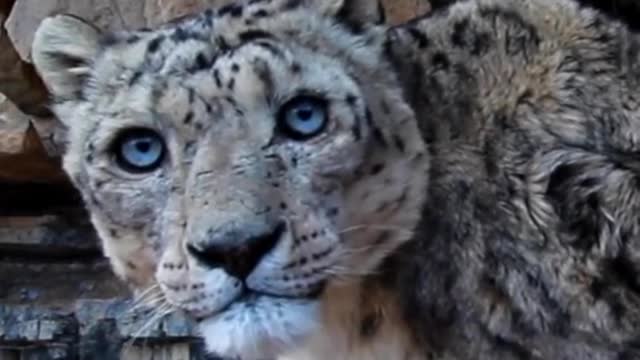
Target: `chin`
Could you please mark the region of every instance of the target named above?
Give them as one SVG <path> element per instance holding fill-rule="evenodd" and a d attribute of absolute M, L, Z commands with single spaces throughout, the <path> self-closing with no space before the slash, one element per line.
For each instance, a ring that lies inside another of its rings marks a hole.
<path fill-rule="evenodd" d="M 207 351 L 215 355 L 233 359 L 252 360 L 270 360 L 291 351 L 315 330 L 319 321 L 319 300 L 305 299 L 293 299 L 254 294 L 240 299 L 229 305 L 224 311 L 200 321 L 199 328 L 201 335 L 205 341 Z"/>

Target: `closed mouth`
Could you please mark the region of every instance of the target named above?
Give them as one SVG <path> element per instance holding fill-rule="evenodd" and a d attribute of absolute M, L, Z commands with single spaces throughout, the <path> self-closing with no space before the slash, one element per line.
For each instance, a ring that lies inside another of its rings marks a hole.
<path fill-rule="evenodd" d="M 307 294 L 303 295 L 290 295 L 276 294 L 263 291 L 257 291 L 246 288 L 244 292 L 236 301 L 242 301 L 245 299 L 254 299 L 257 297 L 266 297 L 286 299 L 304 299 L 311 300 L 316 299 L 321 296 L 324 290 L 325 286 L 325 282 L 323 281 Z"/>
<path fill-rule="evenodd" d="M 265 298 L 281 299 L 285 301 L 302 300 L 313 301 L 318 299 L 323 293 L 325 286 L 324 282 L 315 289 L 315 290 L 304 296 L 297 296 L 274 294 L 261 291 L 256 291 L 245 288 L 242 294 L 223 308 L 218 311 L 214 314 L 207 316 L 194 319 L 198 322 L 204 321 L 209 318 L 223 313 L 235 304 L 242 303 L 242 304 L 251 305 L 261 298 Z"/>

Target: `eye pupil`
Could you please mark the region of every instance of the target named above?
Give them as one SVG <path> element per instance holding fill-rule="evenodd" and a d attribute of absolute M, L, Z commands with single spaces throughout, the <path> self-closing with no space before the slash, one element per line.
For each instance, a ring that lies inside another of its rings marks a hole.
<path fill-rule="evenodd" d="M 139 141 L 138 141 L 136 145 L 137 150 L 138 150 L 143 153 L 146 153 L 150 151 L 151 147 L 152 146 L 150 141 L 147 139 Z"/>
<path fill-rule="evenodd" d="M 306 121 L 310 120 L 313 114 L 313 110 L 308 108 L 302 108 L 304 109 L 300 109 L 297 111 L 297 115 L 301 120 Z"/>

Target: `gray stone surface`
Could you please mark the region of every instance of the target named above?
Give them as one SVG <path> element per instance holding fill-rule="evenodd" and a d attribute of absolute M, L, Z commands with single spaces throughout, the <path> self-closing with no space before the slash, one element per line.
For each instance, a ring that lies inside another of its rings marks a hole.
<path fill-rule="evenodd" d="M 171 360 L 199 360 L 205 357 L 191 321 L 176 312 L 157 319 L 153 310 L 135 305 L 128 290 L 113 274 L 106 259 L 101 256 L 98 240 L 83 211 L 62 209 L 49 215 L 29 217 L 22 216 L 0 217 L 0 360 L 117 360 L 142 360 L 156 358 Z"/>
<path fill-rule="evenodd" d="M 28 359 L 96 359 L 113 360 L 120 359 L 123 351 L 139 348 L 143 349 L 150 346 L 158 352 L 176 352 L 175 347 L 181 348 L 180 354 L 188 353 L 191 359 L 204 359 L 205 357 L 191 321 L 177 314 L 172 314 L 152 322 L 148 321 L 154 317 L 154 312 L 143 308 L 131 312 L 131 299 L 113 299 L 109 300 L 79 300 L 72 309 L 62 309 L 54 307 L 27 305 L 0 305 L 0 349 L 10 349 L 15 352 L 19 352 Z"/>
<path fill-rule="evenodd" d="M 19 246 L 22 251 L 30 251 L 45 250 L 49 254 L 57 252 L 73 252 L 88 251 L 99 252 L 98 240 L 92 227 L 85 218 L 85 213 L 78 211 L 64 214 L 25 218 L 8 218 L 0 219 L 0 249 Z"/>

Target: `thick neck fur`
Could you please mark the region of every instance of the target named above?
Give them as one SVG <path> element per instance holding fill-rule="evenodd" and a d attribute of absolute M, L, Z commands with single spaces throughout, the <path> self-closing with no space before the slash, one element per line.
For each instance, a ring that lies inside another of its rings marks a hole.
<path fill-rule="evenodd" d="M 310 337 L 301 348 L 281 358 L 281 360 L 320 360 L 324 359 L 347 360 L 391 360 L 395 359 L 414 360 L 421 360 L 425 357 L 416 347 L 403 319 L 396 296 L 387 289 L 377 280 L 370 279 L 362 282 L 332 286 L 326 290 L 322 307 L 322 324 L 319 331 Z"/>
<path fill-rule="evenodd" d="M 622 24 L 576 2 L 544 0 L 527 1 L 480 0 L 463 2 L 387 32 L 386 55 L 395 68 L 429 150 L 431 163 L 426 205 L 416 233 L 422 235 L 404 244 L 386 260 L 392 280 L 370 280 L 351 287 L 328 289 L 323 331 L 313 337 L 302 351 L 287 359 L 405 359 L 444 358 L 484 360 L 540 359 L 637 359 L 637 310 L 640 306 L 635 281 L 623 280 L 636 275 L 637 251 L 634 244 L 638 231 L 635 208 L 639 197 L 637 188 L 627 186 L 637 180 L 635 160 L 625 155 L 636 148 L 638 104 L 634 92 L 637 81 L 637 37 Z M 383 315 L 375 333 L 366 340 L 368 316 L 378 309 Z"/>
<path fill-rule="evenodd" d="M 438 359 L 448 354 L 456 359 L 493 360 L 530 359 L 638 359 L 638 347 L 632 342 L 638 337 L 637 316 L 640 305 L 637 282 L 623 279 L 637 276 L 637 219 L 638 189 L 628 185 L 637 181 L 636 160 L 624 155 L 637 149 L 638 100 L 635 95 L 638 81 L 637 34 L 628 31 L 629 27 L 575 0 L 477 0 L 460 3 L 389 31 L 387 51 L 404 86 L 405 96 L 416 113 L 431 156 L 428 199 L 417 234 L 423 234 L 393 254 L 396 259 L 394 284 L 406 322 L 422 347 L 438 350 Z"/>

